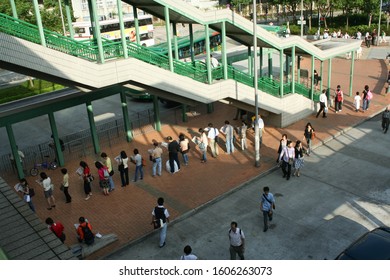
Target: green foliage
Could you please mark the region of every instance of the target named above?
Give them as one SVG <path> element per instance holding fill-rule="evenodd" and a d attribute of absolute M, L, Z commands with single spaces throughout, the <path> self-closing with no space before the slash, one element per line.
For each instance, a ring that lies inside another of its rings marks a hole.
<path fill-rule="evenodd" d="M 34 85 L 31 89 L 30 85 L 30 81 L 27 81 L 19 85 L 13 87 L 9 87 L 4 89 L 0 89 L 0 104 L 2 104 L 16 100 L 22 99 L 24 98 L 41 94 L 64 88 L 64 86 L 41 80 L 34 80 L 33 83 Z"/>

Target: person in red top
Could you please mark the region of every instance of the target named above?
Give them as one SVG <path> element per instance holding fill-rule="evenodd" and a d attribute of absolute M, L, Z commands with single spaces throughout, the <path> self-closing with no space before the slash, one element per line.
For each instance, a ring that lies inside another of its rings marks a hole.
<path fill-rule="evenodd" d="M 79 225 L 77 229 L 77 233 L 79 242 L 83 242 L 83 241 L 88 245 L 90 245 L 94 243 L 94 235 L 92 232 L 92 227 L 90 223 L 83 217 L 80 217 L 79 220 Z"/>
<path fill-rule="evenodd" d="M 64 227 L 60 222 L 56 222 L 56 223 L 51 219 L 53 218 L 48 217 L 46 220 L 46 224 L 47 224 L 49 229 L 60 239 L 63 244 L 66 238 L 66 237 L 63 231 L 64 231 Z"/>
<path fill-rule="evenodd" d="M 83 176 L 82 177 L 84 182 L 84 191 L 86 195 L 86 196 L 85 200 L 88 200 L 92 195 L 91 186 L 91 182 L 93 177 L 91 175 L 90 169 L 88 165 L 85 161 L 80 161 L 80 164 L 79 164 L 82 169 L 83 173 L 79 175 Z"/>
<path fill-rule="evenodd" d="M 100 161 L 96 161 L 95 163 L 95 167 L 98 169 L 99 179 L 99 184 L 100 186 L 103 190 L 103 194 L 107 196 L 109 195 L 109 186 L 110 188 L 109 179 L 109 172 L 107 167 L 103 165 Z"/>

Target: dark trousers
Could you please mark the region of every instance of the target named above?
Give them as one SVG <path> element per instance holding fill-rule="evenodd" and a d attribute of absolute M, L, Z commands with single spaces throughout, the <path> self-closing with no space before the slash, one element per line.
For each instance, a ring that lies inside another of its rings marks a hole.
<path fill-rule="evenodd" d="M 340 110 L 342 110 L 342 102 L 341 101 L 337 101 L 336 99 L 335 104 L 335 110 L 336 112 Z"/>
<path fill-rule="evenodd" d="M 174 173 L 175 171 L 174 166 L 174 162 L 176 161 L 179 171 L 180 169 L 180 163 L 178 157 L 178 153 L 174 153 L 170 152 L 169 155 L 169 161 L 171 173 Z"/>
<path fill-rule="evenodd" d="M 236 254 L 238 254 L 238 256 L 239 256 L 241 260 L 242 260 L 246 259 L 244 257 L 244 252 L 242 244 L 241 246 L 234 246 L 230 245 L 229 251 L 230 251 L 231 260 L 235 260 L 236 258 Z"/>
<path fill-rule="evenodd" d="M 324 102 L 320 102 L 320 109 L 317 114 L 316 117 L 317 119 L 318 117 L 322 111 L 323 113 L 323 117 L 326 117 L 325 108 L 325 104 Z"/>
<path fill-rule="evenodd" d="M 382 122 L 382 128 L 385 134 L 386 132 L 387 134 L 387 131 L 389 127 L 390 120 L 388 119 L 383 119 Z"/>
<path fill-rule="evenodd" d="M 84 183 L 84 191 L 87 196 L 90 192 L 91 194 L 91 183 L 85 180 Z"/>
<path fill-rule="evenodd" d="M 123 187 L 127 185 L 129 185 L 129 175 L 128 168 L 126 168 L 122 171 L 120 171 L 121 182 L 122 186 Z"/>
<path fill-rule="evenodd" d="M 287 175 L 287 179 L 289 179 L 291 175 L 291 164 L 290 164 L 287 162 L 283 160 L 282 165 L 283 177 L 286 177 Z"/>
<path fill-rule="evenodd" d="M 269 211 L 262 210 L 264 211 L 262 211 L 263 213 L 264 229 L 264 230 L 268 230 L 269 225 L 269 221 L 272 221 L 272 214 L 270 217 L 269 212 Z"/>
<path fill-rule="evenodd" d="M 68 187 L 64 187 L 64 192 L 66 200 L 66 202 L 71 202 L 72 199 L 68 191 Z"/>

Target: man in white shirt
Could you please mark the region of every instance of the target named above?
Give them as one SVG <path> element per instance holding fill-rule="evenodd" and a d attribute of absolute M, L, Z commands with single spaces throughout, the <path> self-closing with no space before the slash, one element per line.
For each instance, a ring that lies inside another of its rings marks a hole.
<path fill-rule="evenodd" d="M 237 227 L 237 222 L 232 221 L 234 222 L 231 222 L 231 227 L 229 231 L 230 249 L 229 248 L 231 260 L 235 260 L 236 258 L 237 253 L 242 261 L 243 259 L 244 261 L 245 241 L 245 237 L 244 233 L 241 229 Z"/>
<path fill-rule="evenodd" d="M 208 128 L 204 129 L 209 132 L 208 133 L 209 144 L 212 154 L 212 155 L 215 159 L 219 154 L 218 145 L 218 137 L 219 133 L 218 129 L 214 128 L 212 123 L 208 123 Z"/>
<path fill-rule="evenodd" d="M 319 99 L 320 103 L 320 109 L 317 114 L 316 117 L 317 118 L 322 111 L 323 113 L 323 118 L 327 118 L 327 101 L 326 90 L 324 89 L 320 95 Z"/>
<path fill-rule="evenodd" d="M 211 65 L 213 69 L 214 68 L 215 68 L 219 66 L 219 63 L 217 59 L 210 54 Z"/>
<path fill-rule="evenodd" d="M 262 137 L 265 125 L 263 119 L 262 120 L 260 113 L 258 116 L 258 122 L 257 122 L 259 129 L 259 146 L 261 149 L 262 143 Z M 256 120 L 256 116 L 253 116 L 252 119 L 252 123 L 255 124 Z M 254 124 L 253 127 L 255 130 Z"/>

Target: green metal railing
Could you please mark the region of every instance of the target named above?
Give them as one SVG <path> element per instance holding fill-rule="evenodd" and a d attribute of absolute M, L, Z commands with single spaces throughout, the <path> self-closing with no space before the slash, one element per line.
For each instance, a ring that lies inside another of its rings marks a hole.
<path fill-rule="evenodd" d="M 99 56 L 98 48 L 96 42 L 92 40 L 77 41 L 52 31 L 44 29 L 44 36 L 47 47 L 73 56 L 96 62 Z M 13 36 L 39 44 L 41 43 L 38 27 L 18 19 L 0 13 L 0 31 Z M 153 51 L 145 47 L 127 41 L 127 52 L 129 56 L 170 71 L 168 56 Z M 200 82 L 208 83 L 206 64 L 198 61 L 186 63 L 179 60 L 173 60 L 173 65 L 174 73 L 189 77 Z M 115 42 L 102 38 L 103 52 L 104 59 L 112 59 L 121 58 L 125 55 L 121 42 Z M 258 88 L 263 91 L 274 96 L 280 96 L 280 82 L 264 76 L 258 79 Z M 253 87 L 253 76 L 228 65 L 228 78 L 244 84 Z M 295 87 L 296 92 L 308 98 L 311 98 L 310 89 L 296 82 Z M 223 78 L 223 67 L 212 68 L 212 80 Z M 283 83 L 283 94 L 291 93 L 291 83 Z M 314 93 L 313 100 L 318 101 L 318 93 Z"/>

